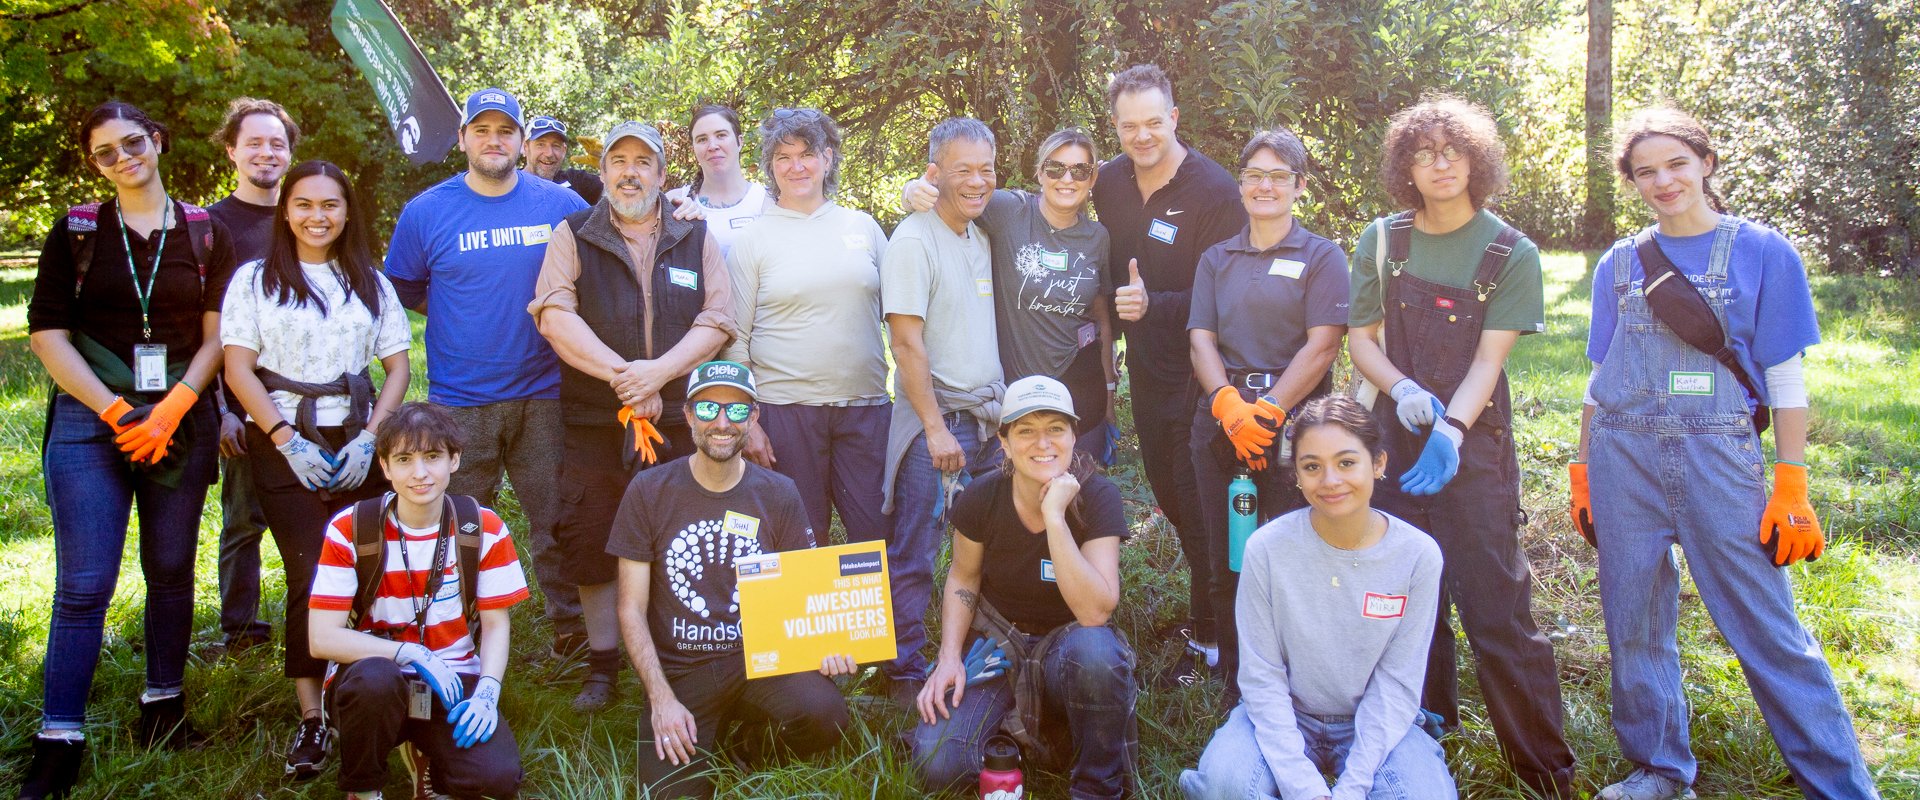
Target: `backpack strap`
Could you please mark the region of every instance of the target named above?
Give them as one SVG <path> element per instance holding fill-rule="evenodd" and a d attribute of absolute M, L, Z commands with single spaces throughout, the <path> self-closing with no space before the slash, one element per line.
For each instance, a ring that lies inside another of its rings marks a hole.
<path fill-rule="evenodd" d="M 203 292 L 205 288 L 212 247 L 213 223 L 210 213 L 201 207 L 182 202 L 181 204 L 187 225 L 194 258 Z"/>
<path fill-rule="evenodd" d="M 1491 295 L 1498 287 L 1496 281 L 1518 242 L 1523 238 L 1520 232 L 1512 226 L 1503 224 L 1501 232 L 1486 246 L 1474 277 L 1473 284 L 1479 302 L 1486 303 Z"/>
<path fill-rule="evenodd" d="M 348 618 L 348 629 L 357 630 L 360 622 L 370 610 L 384 576 L 384 534 L 386 498 L 382 496 L 358 501 L 352 508 L 351 525 L 355 551 L 355 569 L 357 580 L 357 589 Z"/>
<path fill-rule="evenodd" d="M 67 237 L 70 254 L 74 264 L 75 278 L 74 296 L 78 297 L 91 265 L 95 236 L 98 231 L 101 202 L 92 202 L 67 209 Z"/>
<path fill-rule="evenodd" d="M 1654 237 L 1654 227 L 1649 227 L 1634 238 L 1635 250 L 1644 272 L 1643 293 L 1650 312 L 1686 344 L 1712 357 L 1732 374 L 1756 405 L 1751 415 L 1756 433 L 1764 433 L 1770 426 L 1770 408 L 1762 402 L 1755 383 L 1727 342 L 1723 325 L 1700 290 L 1678 270 Z"/>
<path fill-rule="evenodd" d="M 477 603 L 477 579 L 483 532 L 482 513 L 476 499 L 465 495 L 448 495 L 452 531 L 455 539 L 464 616 L 477 645 L 480 633 Z"/>

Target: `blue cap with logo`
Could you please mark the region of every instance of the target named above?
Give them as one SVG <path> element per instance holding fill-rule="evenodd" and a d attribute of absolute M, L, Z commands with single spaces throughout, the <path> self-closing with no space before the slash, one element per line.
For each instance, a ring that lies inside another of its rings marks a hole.
<path fill-rule="evenodd" d="M 689 378 L 686 396 L 690 401 L 703 390 L 718 386 L 726 386 L 738 389 L 747 394 L 750 399 L 757 401 L 757 392 L 751 372 L 746 366 L 736 362 L 724 360 L 717 360 L 704 363 L 695 368 Z"/>
<path fill-rule="evenodd" d="M 520 102 L 513 95 L 499 88 L 490 87 L 472 93 L 465 102 L 461 125 L 466 126 L 482 113 L 488 111 L 499 111 L 508 116 L 517 127 L 525 128 Z"/>
<path fill-rule="evenodd" d="M 572 141 L 566 125 L 562 122 L 552 117 L 543 115 L 536 115 L 532 120 L 528 129 L 528 140 L 531 141 L 550 134 L 558 134 L 562 140 L 570 143 Z"/>

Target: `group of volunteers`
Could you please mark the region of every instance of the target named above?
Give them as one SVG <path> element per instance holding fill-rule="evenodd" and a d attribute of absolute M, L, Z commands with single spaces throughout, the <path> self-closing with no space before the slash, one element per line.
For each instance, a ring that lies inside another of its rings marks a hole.
<path fill-rule="evenodd" d="M 407 202 L 378 263 L 372 210 L 347 173 L 325 160 L 294 161 L 301 130 L 278 103 L 238 98 L 215 136 L 236 170 L 233 195 L 203 210 L 169 195 L 158 170 L 171 133 L 133 105 L 108 101 L 79 121 L 76 144 L 115 194 L 68 210 L 48 234 L 28 312 L 31 346 L 55 382 L 42 449 L 58 561 L 40 728 L 20 798 L 66 797 L 85 762 L 87 701 L 133 508 L 147 593 L 137 742 L 156 749 L 193 743 L 184 693 L 200 515 L 209 485 L 223 480 L 219 618 L 229 655 L 273 638 L 259 613 L 259 539 L 269 529 L 285 566 L 284 667 L 301 712 L 284 758 L 288 777 L 313 778 L 336 756 L 340 790 L 378 798 L 397 746 L 419 790 L 459 797 L 515 797 L 524 776 L 504 697 L 512 606 L 532 595 L 516 545 L 524 542 L 552 632 L 552 658 L 584 661 L 575 711 L 616 708 L 624 663 L 638 675 L 647 716 L 632 772 L 644 797 L 711 797 L 713 767 L 831 750 L 852 724 L 843 686 L 861 667 L 839 654 L 804 673 L 747 679 L 734 560 L 825 543 L 836 514 L 848 542 L 885 542 L 898 647 L 873 687 L 918 722 L 904 743 L 928 792 L 970 788 L 993 736 L 1011 737 L 1032 766 L 1063 771 L 1075 799 L 1139 794 L 1136 654 L 1115 625 L 1128 517 L 1099 463 L 1119 384 L 1115 342 L 1122 337 L 1144 473 L 1191 570 L 1186 668 L 1166 681 L 1218 678 L 1224 722 L 1178 783 L 1187 798 L 1456 798 L 1441 739 L 1460 726 L 1454 613 L 1471 646 L 1486 715 L 1516 778 L 1535 797 L 1578 797 L 1552 644 L 1534 623 L 1506 360 L 1522 334 L 1545 330 L 1539 251 L 1487 207 L 1506 185 L 1505 149 L 1485 108 L 1436 94 L 1388 121 L 1379 175 L 1398 210 L 1367 225 L 1351 255 L 1294 217 L 1315 161 L 1291 131 L 1253 132 L 1231 171 L 1187 145 L 1167 75 L 1147 64 L 1114 75 L 1105 98 L 1121 153 L 1103 162 L 1093 136 L 1071 127 L 1044 138 L 1026 191 L 999 188 L 995 134 L 977 119 L 949 118 L 929 131 L 927 167 L 901 191 L 910 214 L 892 232 L 836 199 L 846 145 L 833 118 L 814 108 L 777 108 L 757 125 L 759 174 L 742 170 L 742 117 L 725 105 L 695 107 L 686 130 L 698 177 L 666 193 L 668 147 L 656 127 L 629 120 L 605 132 L 596 172 L 569 168 L 569 128 L 493 87 L 466 98 L 458 142 L 469 167 Z M 1658 219 L 1597 262 L 1578 462 L 1571 464 L 1573 524 L 1595 548 L 1612 666 L 1612 723 L 1631 773 L 1597 793 L 1606 800 L 1689 798 L 1696 775 L 1676 638 L 1680 544 L 1701 598 L 1738 659 L 1797 787 L 1812 798 L 1877 797 L 1829 667 L 1797 616 L 1785 566 L 1820 555 L 1825 543 L 1807 494 L 1805 350 L 1820 339 L 1803 263 L 1780 233 L 1727 213 L 1712 185 L 1719 157 L 1703 126 L 1679 110 L 1655 107 L 1620 129 L 1617 166 Z M 411 311 L 424 315 L 428 402 L 402 403 L 410 382 Z M 504 474 L 530 528 L 517 541 L 492 509 Z M 1331 372 L 1344 344 L 1362 386 L 1339 392 Z M 1772 427 L 1777 458 L 1770 495 L 1759 433 Z M 924 626 L 945 549 L 937 638 Z"/>

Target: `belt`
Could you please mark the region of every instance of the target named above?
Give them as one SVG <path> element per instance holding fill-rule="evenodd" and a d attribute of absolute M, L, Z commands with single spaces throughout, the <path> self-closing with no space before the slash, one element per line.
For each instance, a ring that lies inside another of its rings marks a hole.
<path fill-rule="evenodd" d="M 1256 391 L 1268 389 L 1275 385 L 1281 373 L 1271 372 L 1230 372 L 1228 384 L 1237 388 L 1243 388 Z"/>

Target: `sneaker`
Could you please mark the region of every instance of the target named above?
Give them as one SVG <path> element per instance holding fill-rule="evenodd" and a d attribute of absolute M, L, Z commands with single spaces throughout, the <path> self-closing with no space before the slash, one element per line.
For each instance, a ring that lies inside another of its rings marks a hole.
<path fill-rule="evenodd" d="M 399 748 L 403 763 L 411 776 L 412 800 L 451 800 L 450 796 L 436 792 L 433 788 L 429 760 L 413 743 L 407 742 Z"/>
<path fill-rule="evenodd" d="M 925 685 L 925 679 L 909 677 L 905 678 L 892 678 L 888 679 L 887 695 L 892 702 L 910 714 L 917 714 L 918 698 Z"/>
<path fill-rule="evenodd" d="M 23 800 L 55 800 L 66 797 L 78 781 L 78 774 L 83 763 L 86 745 L 84 739 L 52 739 L 35 736 L 32 743 L 32 760 L 17 796 Z"/>
<path fill-rule="evenodd" d="M 1216 668 L 1219 663 L 1219 649 L 1216 644 L 1200 642 L 1189 637 L 1186 641 L 1186 647 L 1189 652 L 1204 660 L 1208 668 Z"/>
<path fill-rule="evenodd" d="M 1669 779 L 1642 768 L 1636 768 L 1631 774 L 1621 781 L 1605 787 L 1595 796 L 1595 800 L 1694 800 L 1696 795 L 1689 786 Z"/>
<path fill-rule="evenodd" d="M 184 706 L 184 694 L 150 701 L 143 698 L 139 701 L 140 716 L 137 732 L 137 741 L 144 748 L 162 747 L 175 750 L 195 746 L 200 738 L 187 721 Z"/>
<path fill-rule="evenodd" d="M 302 720 L 287 752 L 285 763 L 285 774 L 296 781 L 303 781 L 318 776 L 323 768 L 330 749 L 330 736 L 320 717 L 307 717 Z"/>

